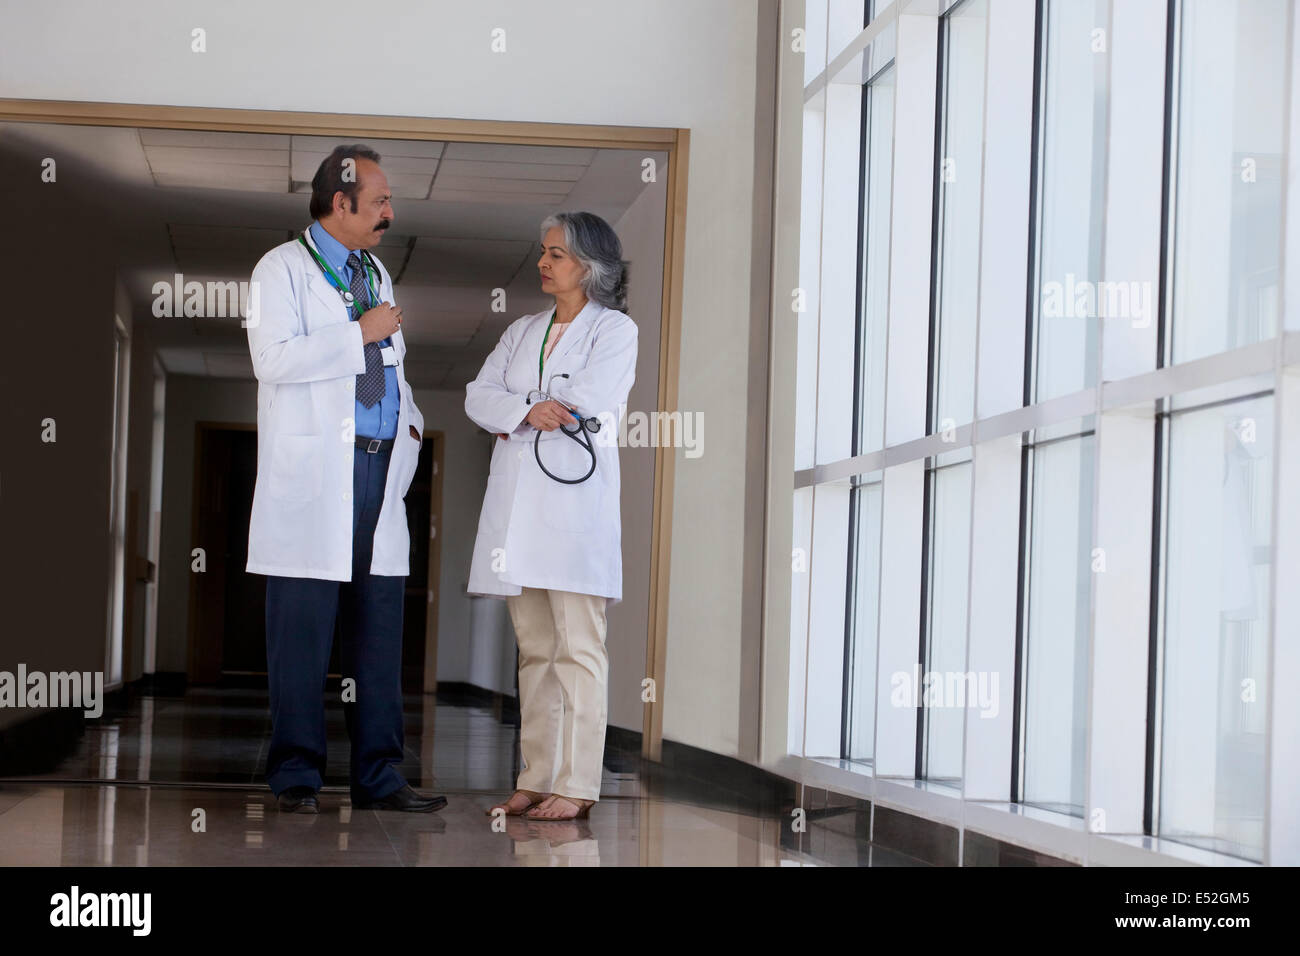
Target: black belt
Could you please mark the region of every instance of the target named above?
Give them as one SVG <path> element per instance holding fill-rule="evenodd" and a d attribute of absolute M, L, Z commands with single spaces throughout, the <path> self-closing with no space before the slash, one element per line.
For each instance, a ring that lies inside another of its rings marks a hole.
<path fill-rule="evenodd" d="M 395 439 L 381 439 L 356 436 L 355 441 L 356 447 L 364 450 L 369 453 L 373 454 L 383 451 L 391 451 L 394 443 Z"/>

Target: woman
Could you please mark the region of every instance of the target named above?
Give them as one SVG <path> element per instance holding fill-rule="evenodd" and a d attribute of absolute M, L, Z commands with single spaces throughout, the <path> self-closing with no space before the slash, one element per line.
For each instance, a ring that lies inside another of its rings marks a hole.
<path fill-rule="evenodd" d="M 549 821 L 586 817 L 599 796 L 607 711 L 606 607 L 622 599 L 617 425 L 635 376 L 637 327 L 625 313 L 627 269 L 618 237 L 604 220 L 588 212 L 551 215 L 541 224 L 542 250 L 538 263 L 542 291 L 554 297 L 554 307 L 516 320 L 505 331 L 466 394 L 467 417 L 496 436 L 471 566 L 468 592 L 505 598 L 519 647 L 522 770 L 511 798 L 487 810 Z M 579 424 L 599 422 L 596 432 Z"/>

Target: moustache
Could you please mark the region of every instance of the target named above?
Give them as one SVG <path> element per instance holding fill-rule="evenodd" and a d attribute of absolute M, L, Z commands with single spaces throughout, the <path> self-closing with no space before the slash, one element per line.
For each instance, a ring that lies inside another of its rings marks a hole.
<path fill-rule="evenodd" d="M 375 231 L 383 231 L 387 229 L 391 226 L 391 220 L 387 219 L 382 219 L 379 223 L 375 228 Z"/>

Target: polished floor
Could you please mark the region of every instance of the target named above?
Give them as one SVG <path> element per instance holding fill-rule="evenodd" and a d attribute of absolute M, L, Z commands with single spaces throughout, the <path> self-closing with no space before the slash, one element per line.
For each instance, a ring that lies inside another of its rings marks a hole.
<path fill-rule="evenodd" d="M 417 789 L 448 795 L 448 806 L 434 815 L 352 809 L 347 795 L 348 746 L 341 707 L 328 708 L 330 751 L 319 816 L 280 814 L 261 776 L 271 727 L 264 691 L 237 689 L 192 689 L 184 697 L 141 697 L 125 713 L 92 723 L 76 751 L 49 773 L 0 781 L 0 865 L 224 866 L 229 865 L 641 866 L 926 865 L 919 860 L 866 842 L 854 806 L 836 807 L 829 794 L 804 793 L 812 823 L 802 832 L 792 832 L 788 809 L 769 795 L 744 792 L 640 762 L 639 755 L 607 747 L 601 799 L 586 822 L 541 823 L 515 818 L 494 821 L 484 809 L 509 793 L 518 770 L 518 729 L 489 708 L 410 694 L 406 699 L 406 759 L 401 768 Z"/>

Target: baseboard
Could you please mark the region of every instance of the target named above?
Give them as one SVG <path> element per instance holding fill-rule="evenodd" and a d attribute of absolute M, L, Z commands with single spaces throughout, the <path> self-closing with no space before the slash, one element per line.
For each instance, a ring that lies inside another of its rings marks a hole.
<path fill-rule="evenodd" d="M 967 828 L 964 833 L 962 866 L 1079 866 L 1076 863 L 1003 841 Z"/>
<path fill-rule="evenodd" d="M 642 736 L 641 732 L 609 725 L 606 730 L 606 746 L 607 750 L 611 748 L 621 751 L 639 754 L 642 748 Z"/>
<path fill-rule="evenodd" d="M 825 788 L 805 785 L 734 758 L 671 740 L 662 741 L 661 764 L 645 764 L 648 779 L 658 779 L 674 796 L 688 799 L 704 797 L 710 803 L 776 815 L 782 819 L 782 847 L 796 851 L 816 845 L 819 854 L 843 865 L 872 864 L 962 866 L 1074 866 L 1070 861 L 966 830 L 962 841 L 955 827 Z M 639 751 L 641 734 L 612 727 L 607 733 L 624 750 Z"/>
<path fill-rule="evenodd" d="M 518 700 L 513 694 L 509 695 L 483 688 L 467 682 L 438 681 L 436 695 L 439 703 L 455 706 L 481 707 L 493 711 L 503 723 L 519 724 L 519 709 Z"/>
<path fill-rule="evenodd" d="M 144 675 L 129 685 L 132 693 L 144 696 L 165 697 L 183 697 L 188 686 L 188 675 L 184 672 L 155 672 Z"/>
<path fill-rule="evenodd" d="M 68 755 L 75 751 L 85 731 L 86 719 L 81 710 L 62 708 L 51 708 L 35 712 L 31 717 L 0 730 L 0 777 L 22 777 L 52 773 Z"/>
<path fill-rule="evenodd" d="M 83 709 L 58 707 L 38 710 L 29 717 L 0 730 L 0 777 L 15 777 L 39 775 L 52 772 L 77 749 L 85 732 L 88 720 L 109 721 L 122 718 L 128 711 L 133 698 L 154 693 L 150 679 L 152 674 L 103 693 L 98 717 L 87 718 Z"/>

